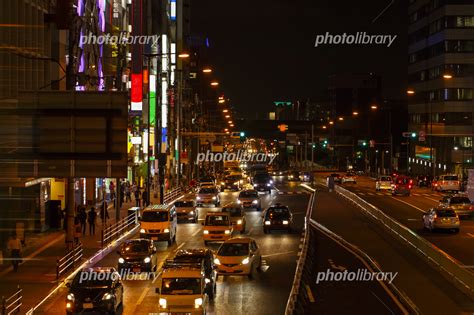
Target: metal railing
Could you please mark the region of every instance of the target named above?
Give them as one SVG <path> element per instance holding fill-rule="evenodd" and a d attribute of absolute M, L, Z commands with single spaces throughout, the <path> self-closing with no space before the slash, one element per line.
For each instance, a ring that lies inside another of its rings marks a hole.
<path fill-rule="evenodd" d="M 181 195 L 190 191 L 190 186 L 180 186 L 178 187 L 173 189 L 166 193 L 165 192 L 164 198 L 163 200 L 164 204 L 168 204 L 169 202 L 174 200 Z"/>
<path fill-rule="evenodd" d="M 304 227 L 304 234 L 301 249 L 298 260 L 293 283 L 285 311 L 285 315 L 300 314 L 305 312 L 301 312 L 301 311 L 309 301 L 309 298 L 306 291 L 305 286 L 308 282 L 308 277 L 311 272 L 310 267 L 311 262 L 307 262 L 307 257 L 315 257 L 314 253 L 316 246 L 310 246 L 310 243 L 314 242 L 314 237 L 311 237 L 311 229 L 309 225 L 310 220 L 315 197 L 314 190 L 310 197 L 306 213 Z M 308 249 L 312 253 L 308 256 Z"/>
<path fill-rule="evenodd" d="M 382 211 L 373 205 L 364 200 L 355 194 L 339 186 L 336 186 L 336 192 L 360 208 L 370 217 L 393 235 L 397 239 L 402 242 L 441 271 L 440 273 L 449 281 L 450 281 L 462 291 L 474 298 L 474 273 L 463 267 L 462 263 L 435 246 L 411 230 L 387 215 Z"/>
<path fill-rule="evenodd" d="M 60 277 L 67 272 L 67 271 L 75 266 L 77 262 L 81 260 L 83 256 L 83 248 L 82 243 L 78 243 L 78 244 L 74 246 L 72 250 L 62 257 L 57 259 L 56 264 L 56 280 L 59 280 Z"/>
<path fill-rule="evenodd" d="M 102 229 L 101 234 L 101 247 L 103 248 L 110 243 L 117 239 L 124 234 L 138 225 L 138 211 L 134 211 L 136 212 L 130 214 L 126 217 L 104 229 Z"/>
<path fill-rule="evenodd" d="M 11 295 L 10 297 L 6 298 L 3 295 L 2 300 L 1 311 L 1 315 L 8 315 L 18 313 L 20 312 L 20 308 L 22 304 L 22 290 L 18 284 L 16 292 Z"/>

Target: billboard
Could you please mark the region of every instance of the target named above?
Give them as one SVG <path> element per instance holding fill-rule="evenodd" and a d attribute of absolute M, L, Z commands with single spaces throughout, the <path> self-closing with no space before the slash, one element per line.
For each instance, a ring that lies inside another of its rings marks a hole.
<path fill-rule="evenodd" d="M 417 145 L 415 147 L 415 154 L 416 158 L 424 159 L 427 160 L 431 160 L 431 152 L 433 153 L 433 161 L 436 161 L 436 149 L 434 148 L 432 148 L 432 152 L 430 149 L 430 147 L 426 147 Z"/>

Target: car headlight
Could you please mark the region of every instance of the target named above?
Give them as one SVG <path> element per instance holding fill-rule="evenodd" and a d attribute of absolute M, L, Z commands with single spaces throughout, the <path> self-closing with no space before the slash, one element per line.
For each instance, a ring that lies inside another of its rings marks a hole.
<path fill-rule="evenodd" d="M 143 229 L 140 229 L 140 233 L 144 234 L 145 233 L 146 233 L 145 229 L 141 228 Z"/>
<path fill-rule="evenodd" d="M 221 182 L 221 185 L 225 185 L 225 182 Z"/>
<path fill-rule="evenodd" d="M 266 186 L 269 187 L 272 185 L 269 183 L 267 183 Z"/>
<path fill-rule="evenodd" d="M 146 257 L 144 260 L 144 263 L 150 263 L 151 259 L 150 257 Z"/>
<path fill-rule="evenodd" d="M 167 300 L 164 298 L 160 298 L 159 300 L 159 304 L 162 308 L 166 308 L 167 304 Z"/>
<path fill-rule="evenodd" d="M 102 298 L 102 300 L 110 300 L 113 296 L 113 295 L 109 293 L 105 293 Z"/>
<path fill-rule="evenodd" d="M 258 204 L 258 200 L 254 200 L 253 199 L 252 204 Z"/>
<path fill-rule="evenodd" d="M 243 224 L 242 223 L 242 220 L 238 220 L 237 223 L 239 225 Z"/>
<path fill-rule="evenodd" d="M 242 264 L 243 264 L 245 265 L 249 263 L 249 258 L 247 257 L 242 260 Z"/>
<path fill-rule="evenodd" d="M 239 181 L 237 181 L 233 183 L 235 184 L 233 185 L 238 185 L 239 183 Z"/>
<path fill-rule="evenodd" d="M 273 184 L 273 180 L 270 180 L 270 184 Z"/>
<path fill-rule="evenodd" d="M 283 222 L 281 222 L 285 225 L 288 225 L 289 224 L 288 220 L 283 220 Z"/>
<path fill-rule="evenodd" d="M 231 231 L 229 230 L 225 230 L 225 234 L 230 234 Z"/>
<path fill-rule="evenodd" d="M 205 278 L 205 283 L 207 284 L 211 282 L 211 280 L 207 278 Z"/>
<path fill-rule="evenodd" d="M 293 178 L 293 175 L 289 175 L 289 178 Z"/>
<path fill-rule="evenodd" d="M 189 213 L 189 215 L 194 215 L 194 211 L 191 210 Z"/>
<path fill-rule="evenodd" d="M 197 195 L 196 200 L 201 200 L 201 198 L 202 197 L 198 196 Z"/>
<path fill-rule="evenodd" d="M 167 228 L 165 228 L 164 231 L 164 233 L 168 233 L 171 231 Z"/>
<path fill-rule="evenodd" d="M 264 225 L 265 224 L 266 225 L 270 225 L 271 223 L 269 220 L 265 221 Z"/>
<path fill-rule="evenodd" d="M 76 300 L 75 299 L 75 297 L 73 293 L 69 293 L 67 296 L 67 300 L 72 301 Z"/>
<path fill-rule="evenodd" d="M 214 264 L 219 265 L 221 264 L 219 259 L 217 258 L 214 259 Z"/>
<path fill-rule="evenodd" d="M 241 204 L 243 202 L 241 200 L 237 199 L 237 204 Z"/>
<path fill-rule="evenodd" d="M 239 182 L 240 184 L 244 184 L 242 183 L 245 181 L 241 180 Z"/>
<path fill-rule="evenodd" d="M 119 263 L 122 264 L 125 262 L 124 258 L 120 257 L 118 260 Z"/>
<path fill-rule="evenodd" d="M 257 187 L 257 184 L 253 184 L 253 187 Z"/>
<path fill-rule="evenodd" d="M 202 306 L 203 302 L 203 299 L 201 298 L 196 298 L 194 302 L 195 302 L 194 305 L 195 303 L 195 308 L 200 308 L 198 307 Z"/>
<path fill-rule="evenodd" d="M 214 196 L 213 195 L 212 200 L 216 200 L 217 198 L 218 197 Z"/>
<path fill-rule="evenodd" d="M 206 235 L 210 233 L 209 232 L 208 230 L 204 230 L 203 233 L 204 234 Z"/>

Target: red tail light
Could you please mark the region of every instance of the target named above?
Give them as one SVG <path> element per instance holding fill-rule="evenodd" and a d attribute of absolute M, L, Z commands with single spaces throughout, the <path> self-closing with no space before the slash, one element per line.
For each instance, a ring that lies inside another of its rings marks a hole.
<path fill-rule="evenodd" d="M 414 181 L 410 179 L 409 183 L 412 184 L 413 182 Z"/>
<path fill-rule="evenodd" d="M 413 188 L 412 187 L 412 185 L 409 185 L 409 189 Z"/>

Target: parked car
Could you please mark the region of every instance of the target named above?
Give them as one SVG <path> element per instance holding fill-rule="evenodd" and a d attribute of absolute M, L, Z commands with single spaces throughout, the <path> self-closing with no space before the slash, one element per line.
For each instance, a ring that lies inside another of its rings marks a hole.
<path fill-rule="evenodd" d="M 447 229 L 454 230 L 456 233 L 459 232 L 460 226 L 460 221 L 458 216 L 454 210 L 447 208 L 432 208 L 427 212 L 423 214 L 423 219 L 424 227 L 432 231 L 436 229 Z"/>

